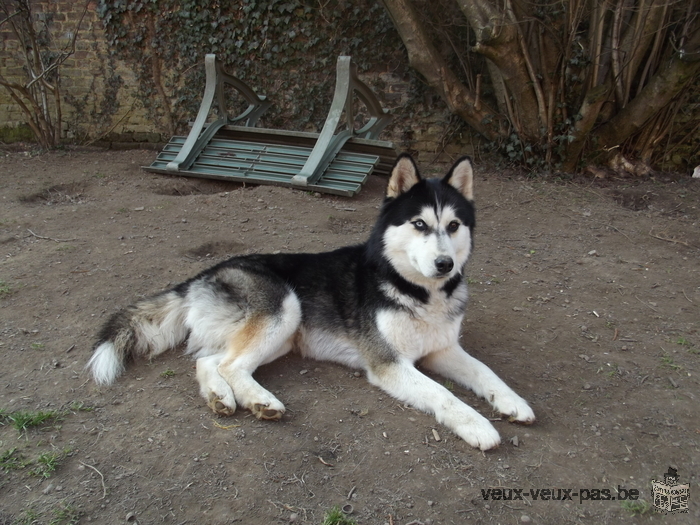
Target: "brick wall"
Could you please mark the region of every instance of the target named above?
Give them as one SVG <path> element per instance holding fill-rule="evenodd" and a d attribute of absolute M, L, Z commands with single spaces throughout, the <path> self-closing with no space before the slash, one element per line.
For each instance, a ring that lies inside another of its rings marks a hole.
<path fill-rule="evenodd" d="M 62 102 L 62 137 L 71 141 L 83 142 L 97 138 L 111 131 L 119 133 L 128 132 L 146 135 L 158 131 L 153 123 L 149 121 L 139 102 L 132 97 L 135 82 L 133 72 L 109 55 L 102 26 L 96 12 L 96 2 L 87 2 L 87 12 L 83 15 L 86 3 L 80 0 L 31 1 L 37 31 L 48 29 L 51 50 L 59 51 L 69 44 L 77 29 L 76 52 L 61 65 L 59 86 Z M 24 61 L 21 47 L 7 22 L 0 29 L 0 75 L 11 81 L 24 84 L 28 81 L 23 67 Z M 20 126 L 27 122 L 26 116 L 4 88 L 0 87 L 0 128 L 10 128 Z"/>
<path fill-rule="evenodd" d="M 110 55 L 100 20 L 96 11 L 97 3 L 91 0 L 80 25 L 75 52 L 61 67 L 60 89 L 62 94 L 62 139 L 80 144 L 96 141 L 114 143 L 135 142 L 157 142 L 167 139 L 167 132 L 162 125 L 149 119 L 139 100 L 133 96 L 136 91 L 136 80 L 132 70 Z M 431 159 L 433 154 L 445 152 L 452 156 L 473 152 L 473 137 L 464 135 L 463 127 L 457 124 L 440 100 L 428 96 L 410 116 L 402 110 L 407 104 L 410 90 L 407 81 L 391 72 L 380 72 L 363 76 L 364 80 L 375 88 L 388 109 L 396 116 L 395 122 L 387 131 L 399 149 L 425 152 L 425 157 Z M 78 27 L 86 4 L 81 0 L 31 0 L 37 29 L 45 26 L 51 36 L 51 47 L 57 50 L 67 44 Z M 0 75 L 15 82 L 26 83 L 20 46 L 7 24 L 0 26 Z M 4 88 L 0 88 L 0 128 L 16 128 L 26 122 L 26 117 Z"/>

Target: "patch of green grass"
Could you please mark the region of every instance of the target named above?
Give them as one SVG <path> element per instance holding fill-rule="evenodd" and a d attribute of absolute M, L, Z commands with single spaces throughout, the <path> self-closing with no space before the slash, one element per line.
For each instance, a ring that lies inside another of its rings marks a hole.
<path fill-rule="evenodd" d="M 68 450 L 60 452 L 47 452 L 40 454 L 35 463 L 35 468 L 30 471 L 32 475 L 46 479 L 50 477 L 54 471 L 58 468 L 69 452 Z"/>
<path fill-rule="evenodd" d="M 443 386 L 450 391 L 454 391 L 454 383 L 450 380 L 449 379 L 445 379 L 443 383 Z"/>
<path fill-rule="evenodd" d="M 17 448 L 13 448 L 6 451 L 0 455 L 0 469 L 6 472 L 12 470 L 16 470 L 24 468 L 28 463 L 24 462 L 21 453 L 17 452 Z"/>
<path fill-rule="evenodd" d="M 321 525 L 357 525 L 356 521 L 348 517 L 336 506 L 325 513 L 324 519 Z"/>
<path fill-rule="evenodd" d="M 31 346 L 31 348 L 37 350 L 45 348 L 43 343 L 32 343 Z"/>
<path fill-rule="evenodd" d="M 682 366 L 676 364 L 671 356 L 667 354 L 666 354 L 661 357 L 661 362 L 662 366 L 673 370 L 678 370 L 682 369 Z"/>
<path fill-rule="evenodd" d="M 90 412 L 94 410 L 94 407 L 88 406 L 87 406 L 81 401 L 75 401 L 68 405 L 68 410 L 71 412 Z"/>
<path fill-rule="evenodd" d="M 3 298 L 10 295 L 12 293 L 12 289 L 9 284 L 5 281 L 4 280 L 0 280 L 0 298 Z"/>
<path fill-rule="evenodd" d="M 626 500 L 621 503 L 622 509 L 628 512 L 633 516 L 641 516 L 645 514 L 651 510 L 651 505 L 646 501 L 642 499 L 637 500 Z"/>
<path fill-rule="evenodd" d="M 49 523 L 49 525 L 71 525 L 79 523 L 80 511 L 71 505 L 65 502 L 61 502 L 60 507 L 52 510 L 53 517 Z"/>
<path fill-rule="evenodd" d="M 676 341 L 676 345 L 677 344 L 686 348 L 688 352 L 695 355 L 700 354 L 700 349 L 695 347 L 694 343 L 683 337 L 679 337 Z"/>
<path fill-rule="evenodd" d="M 620 375 L 620 371 L 618 366 L 614 363 L 606 363 L 607 367 L 609 368 L 605 373 L 608 377 L 612 378 Z M 604 369 L 601 367 L 600 371 L 602 372 Z"/>
<path fill-rule="evenodd" d="M 12 523 L 12 525 L 31 525 L 37 522 L 40 518 L 40 514 L 30 508 L 22 512 Z"/>
<path fill-rule="evenodd" d="M 160 376 L 164 378 L 170 378 L 175 376 L 175 372 L 174 371 L 170 369 L 166 369 L 165 371 L 161 372 Z"/>
<path fill-rule="evenodd" d="M 0 411 L 0 419 L 2 422 L 9 421 L 16 430 L 21 433 L 26 432 L 29 428 L 41 426 L 51 421 L 60 419 L 61 415 L 55 411 L 17 411 L 8 413 L 4 411 Z"/>

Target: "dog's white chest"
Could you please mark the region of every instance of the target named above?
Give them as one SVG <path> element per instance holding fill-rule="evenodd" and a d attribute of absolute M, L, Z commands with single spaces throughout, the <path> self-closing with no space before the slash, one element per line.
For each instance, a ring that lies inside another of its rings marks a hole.
<path fill-rule="evenodd" d="M 414 362 L 433 352 L 452 347 L 458 342 L 462 315 L 452 318 L 442 307 L 433 309 L 427 309 L 419 315 L 414 315 L 407 311 L 388 309 L 378 311 L 376 315 L 376 321 L 379 331 L 386 341 L 401 355 Z"/>

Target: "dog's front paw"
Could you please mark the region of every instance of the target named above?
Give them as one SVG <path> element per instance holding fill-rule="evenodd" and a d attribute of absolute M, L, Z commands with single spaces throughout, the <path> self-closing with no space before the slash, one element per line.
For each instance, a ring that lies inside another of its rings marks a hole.
<path fill-rule="evenodd" d="M 278 401 L 275 403 L 255 403 L 251 409 L 251 411 L 258 419 L 271 420 L 277 420 L 281 419 L 285 411 L 284 405 Z"/>
<path fill-rule="evenodd" d="M 459 425 L 454 429 L 455 433 L 470 445 L 481 450 L 487 450 L 495 448 L 499 446 L 501 442 L 500 436 L 498 432 L 490 422 L 482 417 L 479 419 L 473 420 L 469 423 Z"/>
<path fill-rule="evenodd" d="M 236 408 L 236 404 L 232 394 L 230 395 L 220 395 L 212 391 L 207 395 L 207 405 L 217 414 L 221 416 L 232 416 L 235 412 Z"/>
<path fill-rule="evenodd" d="M 536 419 L 533 411 L 525 400 L 513 392 L 503 395 L 495 395 L 492 403 L 495 409 L 500 413 L 507 416 L 511 422 L 517 422 L 525 424 L 532 424 Z"/>

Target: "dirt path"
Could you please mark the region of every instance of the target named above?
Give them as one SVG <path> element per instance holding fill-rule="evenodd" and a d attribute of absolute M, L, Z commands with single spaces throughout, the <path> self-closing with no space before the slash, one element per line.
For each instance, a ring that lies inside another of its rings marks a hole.
<path fill-rule="evenodd" d="M 669 523 L 698 523 L 700 516 L 700 332 L 700 183 L 692 181 L 598 184 L 544 182 L 478 168 L 476 250 L 468 268 L 471 299 L 462 345 L 492 368 L 533 406 L 539 421 L 529 428 L 495 421 L 505 443 L 486 455 L 469 447 L 428 416 L 395 402 L 349 369 L 290 356 L 261 369 L 257 376 L 289 409 L 281 423 L 259 422 L 243 411 L 224 419 L 215 419 L 198 396 L 192 361 L 173 351 L 152 362 L 136 362 L 114 386 L 98 389 L 82 371 L 103 318 L 140 296 L 166 288 L 233 254 L 268 251 L 319 251 L 365 240 L 375 216 L 387 181 L 373 178 L 355 200 L 272 187 L 253 187 L 148 174 L 138 168 L 152 160 L 154 153 L 91 150 L 32 156 L 14 153 L 0 155 L 0 356 L 0 408 L 6 415 L 0 430 L 0 523 L 199 524 L 320 523 L 330 507 L 351 504 L 359 524 L 564 523 L 648 523 L 653 513 L 640 502 L 651 503 L 651 479 L 662 480 L 670 465 L 678 470 L 679 483 L 691 483 L 689 514 L 667 517 Z M 7 416 L 21 411 L 54 411 L 62 416 L 20 434 Z M 483 499 L 497 488 L 521 489 L 530 495 L 509 501 Z M 538 489 L 571 489 L 572 500 L 544 502 Z M 446 384 L 481 413 L 491 415 L 487 404 L 468 392 Z M 639 501 L 619 501 L 635 491 L 639 491 Z"/>

